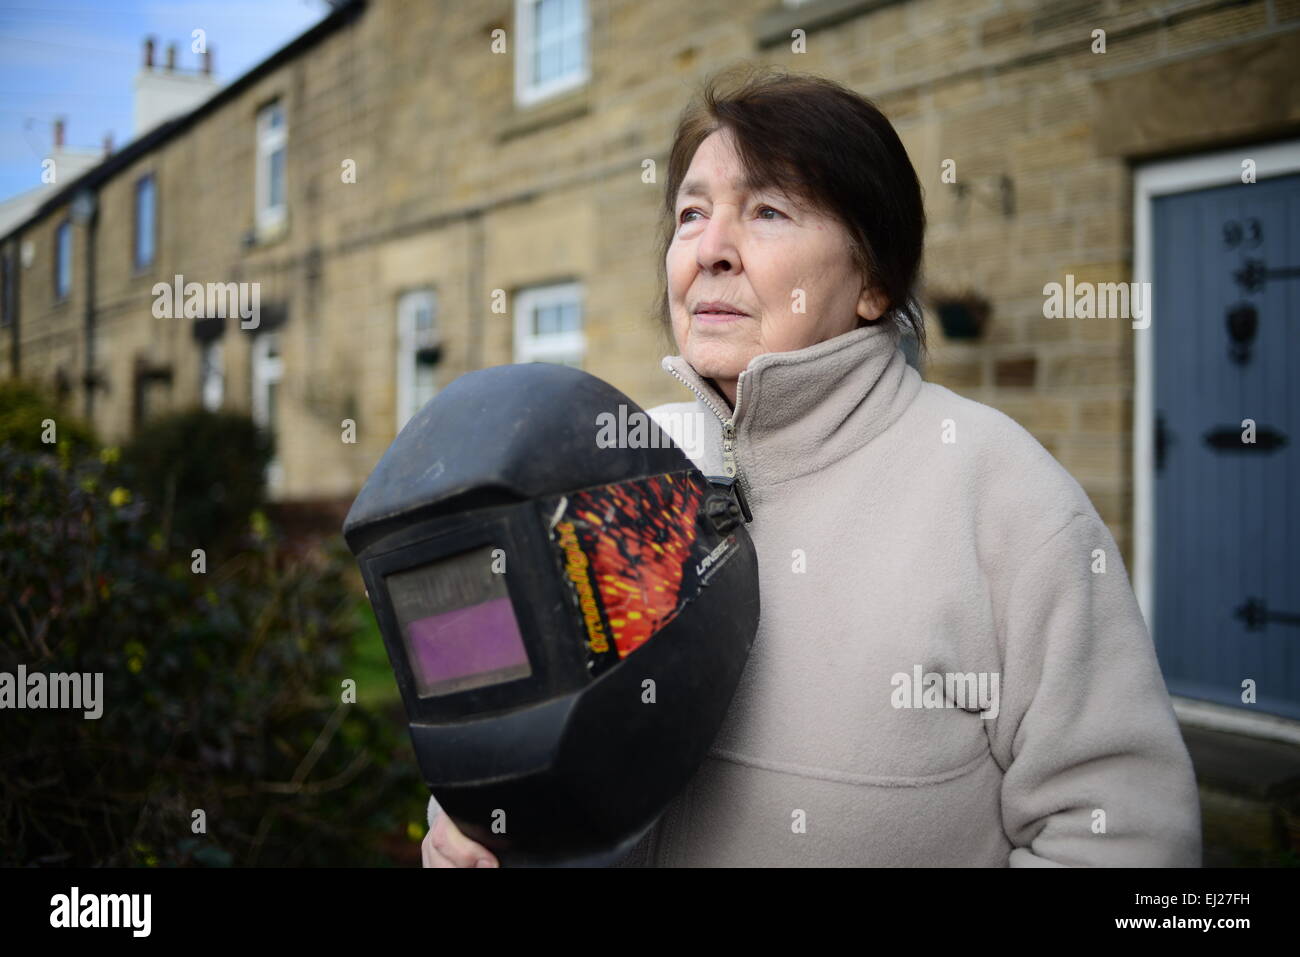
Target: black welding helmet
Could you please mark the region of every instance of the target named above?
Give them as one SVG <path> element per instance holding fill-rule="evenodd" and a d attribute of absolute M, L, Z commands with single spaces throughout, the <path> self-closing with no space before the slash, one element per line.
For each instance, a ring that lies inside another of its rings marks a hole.
<path fill-rule="evenodd" d="M 396 675 L 421 773 L 440 805 L 462 831 L 509 865 L 610 864 L 624 856 L 692 777 L 716 735 L 738 684 L 759 620 L 757 557 L 745 526 L 746 514 L 725 479 L 710 479 L 626 396 L 593 375 L 559 364 L 533 363 L 492 367 L 461 376 L 425 405 L 402 430 L 362 487 L 343 525 L 347 543 L 356 556 Z"/>

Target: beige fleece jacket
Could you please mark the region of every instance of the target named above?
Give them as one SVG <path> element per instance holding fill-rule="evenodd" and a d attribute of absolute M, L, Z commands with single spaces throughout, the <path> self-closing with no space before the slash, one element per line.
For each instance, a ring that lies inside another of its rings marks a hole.
<path fill-rule="evenodd" d="M 735 409 L 678 355 L 662 364 L 695 392 L 695 399 L 648 410 L 709 476 L 736 469 L 753 514 L 750 531 L 759 557 L 762 620 L 742 681 L 707 760 L 624 864 L 631 866 L 1200 866 L 1200 812 L 1196 783 L 1148 633 L 1115 541 L 1080 485 L 1028 432 L 1005 414 L 926 381 L 907 363 L 893 326 L 876 323 L 802 350 L 757 356 L 740 378 Z"/>

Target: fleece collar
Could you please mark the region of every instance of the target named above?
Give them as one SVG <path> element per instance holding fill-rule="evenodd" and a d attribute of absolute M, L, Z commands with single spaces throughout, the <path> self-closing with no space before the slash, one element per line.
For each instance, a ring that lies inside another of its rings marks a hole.
<path fill-rule="evenodd" d="M 865 326 L 800 350 L 762 354 L 754 358 L 739 376 L 736 406 L 733 410 L 724 396 L 680 355 L 663 357 L 662 367 L 685 383 L 696 394 L 697 400 L 719 420 L 724 442 L 728 420 L 734 427 L 734 454 L 743 488 L 750 490 L 772 485 L 824 469 L 865 445 L 886 429 L 901 415 L 920 389 L 921 379 L 899 346 L 900 334 L 894 323 L 884 322 Z"/>

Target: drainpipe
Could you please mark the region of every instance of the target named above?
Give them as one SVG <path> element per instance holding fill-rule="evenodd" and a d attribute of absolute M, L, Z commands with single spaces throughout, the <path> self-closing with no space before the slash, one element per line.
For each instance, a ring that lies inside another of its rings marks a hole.
<path fill-rule="evenodd" d="M 9 300 L 4 305 L 11 332 L 11 373 L 13 379 L 21 378 L 20 355 L 20 302 L 22 262 L 21 248 L 24 238 L 19 234 L 4 253 L 4 266 L 7 275 Z"/>
<path fill-rule="evenodd" d="M 467 230 L 469 234 L 470 255 L 467 273 L 471 322 L 469 332 L 468 367 L 472 370 L 484 368 L 485 360 L 484 336 L 485 326 L 493 318 L 483 303 L 485 264 L 485 234 L 483 218 L 480 212 L 476 212 L 468 219 Z"/>
<path fill-rule="evenodd" d="M 85 359 L 83 386 L 85 390 L 84 407 L 84 416 L 87 423 L 93 426 L 93 417 L 97 384 L 95 346 L 95 261 L 98 215 L 97 195 L 87 189 L 79 193 L 72 202 L 71 210 L 73 221 L 85 226 L 85 306 L 84 319 Z"/>

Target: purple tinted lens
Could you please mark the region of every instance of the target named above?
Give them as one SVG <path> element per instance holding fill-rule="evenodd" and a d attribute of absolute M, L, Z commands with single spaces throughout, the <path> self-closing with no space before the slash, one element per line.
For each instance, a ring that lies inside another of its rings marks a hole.
<path fill-rule="evenodd" d="M 528 677 L 532 673 L 518 621 L 514 615 L 504 576 L 496 567 L 496 551 L 489 545 L 386 576 L 386 586 L 401 629 L 406 659 L 419 697 L 443 695 Z"/>
<path fill-rule="evenodd" d="M 407 628 L 411 658 L 423 690 L 470 676 L 483 676 L 485 680 L 468 685 L 485 684 L 505 676 L 520 676 L 528 674 L 528 659 L 509 597 L 503 597 L 409 622 Z"/>

